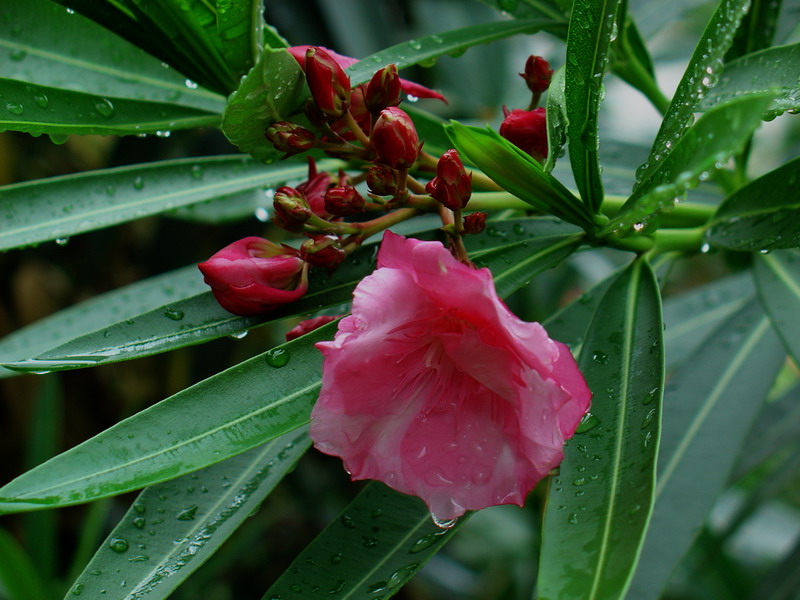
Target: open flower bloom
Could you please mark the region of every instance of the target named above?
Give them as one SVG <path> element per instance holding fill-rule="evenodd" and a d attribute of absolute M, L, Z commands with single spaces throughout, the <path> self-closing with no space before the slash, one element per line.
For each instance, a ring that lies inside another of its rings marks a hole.
<path fill-rule="evenodd" d="M 297 300 L 307 292 L 307 265 L 299 256 L 297 251 L 284 246 L 280 246 L 260 237 L 250 236 L 237 241 L 227 246 L 198 266 L 218 302 L 226 311 L 243 316 L 252 316 L 266 313 L 281 305 Z"/>
<path fill-rule="evenodd" d="M 378 258 L 378 269 L 356 287 L 351 315 L 341 321 L 334 341 L 317 343 L 324 356 L 322 392 L 312 414 L 311 435 L 318 450 L 341 457 L 353 479 L 377 479 L 399 491 L 421 497 L 439 520 L 456 518 L 466 511 L 501 504 L 523 504 L 527 493 L 563 459 L 563 441 L 572 436 L 592 397 L 566 345 L 549 339 L 542 325 L 520 321 L 497 296 L 489 270 L 475 270 L 455 260 L 440 243 L 408 239 L 386 232 Z"/>
<path fill-rule="evenodd" d="M 414 82 L 404 79 L 400 79 L 402 91 L 408 95 L 420 98 L 431 98 L 438 99 L 446 103 L 447 101 L 444 96 L 435 91 Z M 342 55 L 324 47 L 318 47 L 322 49 L 336 61 L 343 70 L 360 61 L 358 59 Z M 301 67 L 305 70 L 306 50 L 312 46 L 306 45 L 299 46 L 292 46 L 287 49 L 292 56 L 297 60 Z"/>

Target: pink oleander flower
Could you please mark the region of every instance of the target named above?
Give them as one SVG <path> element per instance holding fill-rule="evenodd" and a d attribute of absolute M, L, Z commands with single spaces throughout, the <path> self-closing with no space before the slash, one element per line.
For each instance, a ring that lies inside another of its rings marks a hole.
<path fill-rule="evenodd" d="M 500 135 L 507 139 L 541 163 L 546 159 L 548 152 L 548 147 L 546 117 L 546 109 L 538 108 L 530 111 L 515 109 L 510 112 L 504 108 L 505 118 L 501 124 L 499 130 Z"/>
<path fill-rule="evenodd" d="M 305 320 L 299 323 L 285 334 L 285 338 L 287 342 L 295 339 L 313 331 L 320 327 L 337 319 L 340 315 L 336 316 L 320 316 Z"/>
<path fill-rule="evenodd" d="M 445 97 L 437 92 L 421 85 L 401 78 L 401 90 L 408 95 L 420 98 L 432 98 L 440 100 L 447 103 Z M 336 61 L 343 70 L 360 61 L 358 59 L 342 55 L 324 47 L 317 47 L 322 49 Z M 289 53 L 297 60 L 301 67 L 305 70 L 305 62 L 306 52 L 311 46 L 305 45 L 288 47 Z"/>
<path fill-rule="evenodd" d="M 206 261 L 198 265 L 219 304 L 227 311 L 242 316 L 252 316 L 266 313 L 281 305 L 297 300 L 307 292 L 307 266 L 296 250 L 275 244 L 263 238 L 251 236 L 234 242 L 216 253 Z"/>
<path fill-rule="evenodd" d="M 356 287 L 351 315 L 341 320 L 335 340 L 316 344 L 324 355 L 322 392 L 312 414 L 311 435 L 318 450 L 341 457 L 353 479 L 376 479 L 403 493 L 420 496 L 438 519 L 453 519 L 468 511 L 501 504 L 523 504 L 529 491 L 563 459 L 563 442 L 573 435 L 590 402 L 591 394 L 567 346 L 550 339 L 541 324 L 520 321 L 498 298 L 489 269 L 475 270 L 457 261 L 440 243 L 408 239 L 386 232 L 378 257 L 378 268 Z"/>

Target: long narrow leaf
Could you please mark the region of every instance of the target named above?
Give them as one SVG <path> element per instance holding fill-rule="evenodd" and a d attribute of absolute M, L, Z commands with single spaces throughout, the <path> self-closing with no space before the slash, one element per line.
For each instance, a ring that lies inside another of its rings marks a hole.
<path fill-rule="evenodd" d="M 640 258 L 617 277 L 600 302 L 581 349 L 579 363 L 593 394 L 591 413 L 583 428 L 567 445 L 559 474 L 551 481 L 544 521 L 538 584 L 538 598 L 589 600 L 623 597 L 632 577 L 650 515 L 655 487 L 655 472 L 661 417 L 660 405 L 664 376 L 661 306 L 657 279 L 648 264 Z"/>
<path fill-rule="evenodd" d="M 305 429 L 288 433 L 242 454 L 192 474 L 150 487 L 143 491 L 107 538 L 66 595 L 65 600 L 72 600 L 76 594 L 98 599 L 107 589 L 118 589 L 117 596 L 120 600 L 153 600 L 166 598 L 184 580 L 214 554 L 230 535 L 246 520 L 311 445 Z"/>
<path fill-rule="evenodd" d="M 232 73 L 237 77 L 245 75 L 254 64 L 261 51 L 264 25 L 263 17 L 264 9 L 264 0 L 248 0 L 244 2 L 229 0 L 216 0 L 218 14 L 216 22 L 217 35 L 221 43 L 223 56 Z"/>
<path fill-rule="evenodd" d="M 665 393 L 664 404 L 668 409 L 664 414 L 655 508 L 640 562 L 631 590 L 631 597 L 643 600 L 658 599 L 670 576 L 698 532 L 733 466 L 742 443 L 785 357 L 785 351 L 757 302 L 751 302 L 718 327 L 672 377 Z"/>
<path fill-rule="evenodd" d="M 462 517 L 456 525 L 449 529 L 441 529 L 435 526 L 428 511 L 419 498 L 398 493 L 377 482 L 368 485 L 344 510 L 295 560 L 289 568 L 266 593 L 263 600 L 295 597 L 312 597 L 316 591 L 345 600 L 373 600 L 390 598 L 450 539 L 467 517 Z"/>
<path fill-rule="evenodd" d="M 800 364 L 800 252 L 796 251 L 783 251 L 756 257 L 754 268 L 754 274 L 761 301 L 771 319 L 775 330 L 781 338 L 787 350 L 799 366 Z"/>

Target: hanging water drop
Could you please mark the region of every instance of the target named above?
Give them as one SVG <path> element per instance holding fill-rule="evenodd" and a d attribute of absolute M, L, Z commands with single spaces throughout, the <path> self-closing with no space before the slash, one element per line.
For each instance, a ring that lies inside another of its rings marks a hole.
<path fill-rule="evenodd" d="M 238 340 L 242 339 L 247 336 L 248 332 L 248 330 L 244 330 L 242 331 L 236 332 L 229 335 L 230 338 Z"/>
<path fill-rule="evenodd" d="M 452 528 L 456 525 L 458 518 L 446 519 L 441 519 L 435 515 L 436 514 L 431 513 L 431 518 L 433 522 L 439 529 L 447 530 Z"/>
<path fill-rule="evenodd" d="M 68 243 L 70 238 L 68 237 L 63 237 L 61 238 L 57 238 L 55 241 L 56 244 L 60 246 L 66 246 Z"/>

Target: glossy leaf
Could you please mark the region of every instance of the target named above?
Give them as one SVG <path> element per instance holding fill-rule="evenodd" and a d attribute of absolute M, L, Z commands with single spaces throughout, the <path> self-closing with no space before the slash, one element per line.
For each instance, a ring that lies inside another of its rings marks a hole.
<path fill-rule="evenodd" d="M 371 482 L 293 562 L 289 568 L 267 591 L 262 600 L 271 600 L 276 598 L 311 597 L 316 591 L 348 600 L 390 598 L 450 539 L 468 517 L 462 517 L 455 526 L 449 529 L 438 528 L 432 521 L 430 514 L 420 499 L 397 492 L 378 482 Z"/>
<path fill-rule="evenodd" d="M 499 21 L 481 24 L 413 39 L 390 47 L 373 54 L 346 69 L 353 85 L 368 82 L 377 70 L 391 63 L 396 64 L 399 69 L 435 59 L 443 55 L 463 51 L 475 45 L 487 43 L 523 33 L 531 34 L 555 23 L 551 20 L 539 18 L 521 20 Z"/>
<path fill-rule="evenodd" d="M 772 44 L 781 7 L 781 0 L 752 0 L 747 13 L 744 17 L 740 26 L 736 33 L 733 44 L 726 56 L 726 64 L 734 59 L 768 47 Z"/>
<path fill-rule="evenodd" d="M 226 137 L 243 152 L 248 153 L 258 160 L 268 162 L 275 160 L 276 152 L 271 144 L 264 136 L 265 129 L 274 122 L 284 120 L 291 120 L 291 115 L 299 110 L 308 93 L 303 73 L 296 60 L 284 49 L 265 48 L 258 61 L 241 82 L 238 88 L 230 97 L 222 119 L 222 130 Z"/>
<path fill-rule="evenodd" d="M 700 109 L 707 110 L 739 96 L 769 92 L 776 95 L 763 117 L 770 120 L 788 110 L 797 111 L 800 107 L 800 85 L 797 65 L 800 61 L 800 44 L 793 44 L 765 49 L 739 58 L 725 65 L 717 85 L 711 89 L 700 104 Z"/>
<path fill-rule="evenodd" d="M 506 14 L 509 14 L 519 19 L 530 18 L 539 18 L 544 17 L 559 21 L 566 25 L 567 21 L 563 10 L 558 4 L 564 0 L 480 0 L 481 2 L 490 6 Z"/>
<path fill-rule="evenodd" d="M 536 209 L 559 217 L 569 222 L 588 229 L 592 227 L 592 219 L 585 206 L 565 187 L 556 179 L 544 170 L 536 160 L 491 130 L 465 126 L 453 121 L 445 128 L 453 144 L 468 161 L 476 166 L 505 190 L 530 204 Z"/>
<path fill-rule="evenodd" d="M 567 39 L 567 54 L 564 74 L 568 148 L 573 174 L 583 202 L 589 207 L 592 213 L 597 213 L 604 197 L 598 157 L 598 127 L 597 118 L 609 45 L 615 25 L 620 0 L 574 0 Z"/>
<path fill-rule="evenodd" d="M 103 543 L 65 597 L 69 600 L 78 595 L 100 598 L 105 590 L 118 589 L 118 599 L 154 600 L 165 598 L 187 577 L 201 566 L 256 509 L 311 445 L 305 428 L 284 435 L 230 459 L 188 475 L 150 487 L 142 492 Z"/>
<path fill-rule="evenodd" d="M 0 362 L 12 362 L 32 357 L 74 338 L 111 325 L 164 305 L 178 298 L 190 297 L 208 289 L 195 265 L 163 274 L 95 297 L 63 310 L 0 339 Z M 0 377 L 19 375 L 18 371 L 0 368 Z"/>
<path fill-rule="evenodd" d="M 590 323 L 601 301 L 609 287 L 619 277 L 617 272 L 602 280 L 594 286 L 576 298 L 566 306 L 549 317 L 543 323 L 550 337 L 568 345 L 573 353 L 577 356 L 582 345 Z"/>
<path fill-rule="evenodd" d="M 633 575 L 652 507 L 661 413 L 660 409 L 664 375 L 661 304 L 657 280 L 648 264 L 640 259 L 633 263 L 613 282 L 600 301 L 580 353 L 579 364 L 593 395 L 591 414 L 565 447 L 565 458 L 550 484 L 542 535 L 543 540 L 538 579 L 538 598 L 552 600 L 623 598 Z"/>
<path fill-rule="evenodd" d="M 245 1 L 223 0 L 216 0 L 217 9 L 216 34 L 221 43 L 222 53 L 226 63 L 235 77 L 244 76 L 255 63 L 262 47 L 264 20 L 263 22 L 264 0 L 249 0 Z"/>
<path fill-rule="evenodd" d="M 0 489 L 0 514 L 76 504 L 122 493 L 169 480 L 217 463 L 307 424 L 320 387 L 321 353 L 313 347 L 314 342 L 332 337 L 336 324 L 332 323 L 301 338 L 277 347 L 190 387 L 131 417 L 17 478 Z"/>
<path fill-rule="evenodd" d="M 223 97 L 190 83 L 187 87 L 186 76 L 164 65 L 157 59 L 82 16 L 68 13 L 61 7 L 48 0 L 26 0 L 26 2 L 10 2 L 4 8 L 2 18 L 7 25 L 0 28 L 0 60 L 0 71 L 8 78 L 48 87 L 67 89 L 108 97 L 127 98 L 152 102 L 180 104 L 220 114 L 226 105 Z"/>
<path fill-rule="evenodd" d="M 122 493 L 171 479 L 221 461 L 307 423 L 320 386 L 321 355 L 312 345 L 317 341 L 331 338 L 336 326 L 332 323 L 294 341 L 284 344 L 203 381 L 133 416 L 19 477 L 0 489 L 0 514 L 75 504 Z M 504 222 L 507 229 L 498 229 L 493 237 L 513 246 L 514 235 L 529 235 L 531 230 L 551 231 L 565 226 L 549 219 L 530 219 L 526 226 Z M 525 276 L 499 256 L 489 263 L 494 276 L 501 277 L 506 270 L 517 270 L 514 281 L 525 282 Z M 491 242 L 483 239 L 484 251 L 473 252 L 475 260 L 491 250 Z M 533 273 L 542 269 L 542 263 L 535 261 L 527 265 Z"/>
<path fill-rule="evenodd" d="M 210 292 L 187 297 L 175 297 L 167 304 L 89 332 L 27 359 L 6 363 L 16 370 L 37 372 L 79 368 L 139 358 L 230 335 L 238 334 L 253 327 L 292 316 L 311 313 L 348 302 L 357 283 L 375 268 L 376 248 L 369 244 L 357 251 L 330 276 L 323 271 L 312 271 L 309 278 L 309 290 L 301 299 L 261 317 L 242 317 L 230 314 L 220 307 Z M 520 219 L 490 226 L 486 236 L 467 238 L 472 258 L 482 266 L 489 266 L 496 275 L 499 294 L 511 293 L 526 283 L 536 274 L 557 264 L 578 247 L 581 239 L 572 227 L 546 219 Z M 436 230 L 418 231 L 412 230 L 418 238 L 433 239 Z M 197 271 L 197 280 L 203 280 Z"/>
<path fill-rule="evenodd" d="M 672 376 L 665 392 L 664 403 L 670 409 L 664 412 L 655 508 L 637 572 L 631 590 L 631 597 L 643 600 L 655 600 L 659 597 L 671 574 L 699 531 L 721 489 L 725 484 L 743 441 L 785 357 L 785 351 L 757 302 L 750 302 L 718 327 Z"/>
<path fill-rule="evenodd" d="M 781 338 L 787 350 L 800 366 L 800 252 L 795 250 L 777 252 L 766 255 L 760 255 L 755 258 L 754 273 L 761 301 L 771 319 L 775 330 Z"/>
<path fill-rule="evenodd" d="M 661 211 L 671 206 L 718 164 L 727 160 L 746 145 L 752 134 L 761 122 L 761 115 L 771 100 L 771 93 L 742 97 L 708 111 L 690 128 L 684 131 L 665 158 L 649 171 L 646 179 L 642 180 L 619 214 L 607 226 L 606 231 L 629 231 L 637 224 L 645 224 Z"/>
<path fill-rule="evenodd" d="M 563 67 L 555 70 L 548 89 L 546 105 L 547 115 L 547 130 L 548 152 L 543 168 L 546 173 L 551 173 L 566 141 L 566 133 L 567 125 L 564 71 Z"/>
<path fill-rule="evenodd" d="M 24 132 L 34 135 L 45 134 L 60 136 L 71 134 L 129 135 L 145 134 L 204 126 L 216 126 L 219 122 L 219 115 L 187 106 L 108 97 L 57 88 L 41 86 L 10 79 L 0 79 L 0 89 L 3 95 L 3 103 L 0 109 L 0 129 Z"/>
<path fill-rule="evenodd" d="M 57 177 L 0 187 L 0 214 L 4 219 L 4 227 L 0 232 L 0 249 L 8 249 L 80 234 L 243 191 L 275 187 L 293 179 L 303 179 L 307 172 L 307 165 L 296 162 L 285 162 L 270 168 L 240 155 L 163 161 Z M 320 168 L 335 168 L 339 163 L 331 160 L 319 164 Z"/>
<path fill-rule="evenodd" d="M 715 83 L 721 69 L 723 57 L 732 44 L 735 32 L 748 7 L 750 0 L 720 0 L 697 45 L 669 106 L 665 114 L 648 159 L 637 172 L 637 184 L 634 188 L 632 202 L 652 190 L 657 183 L 652 178 L 653 173 L 671 153 L 672 149 L 681 140 L 686 129 L 691 125 L 700 102 L 707 92 Z"/>
<path fill-rule="evenodd" d="M 800 158 L 796 158 L 750 182 L 727 198 L 715 215 L 705 236 L 711 245 L 738 250 L 768 250 L 800 247 L 800 199 L 797 194 L 797 186 L 800 181 Z"/>

